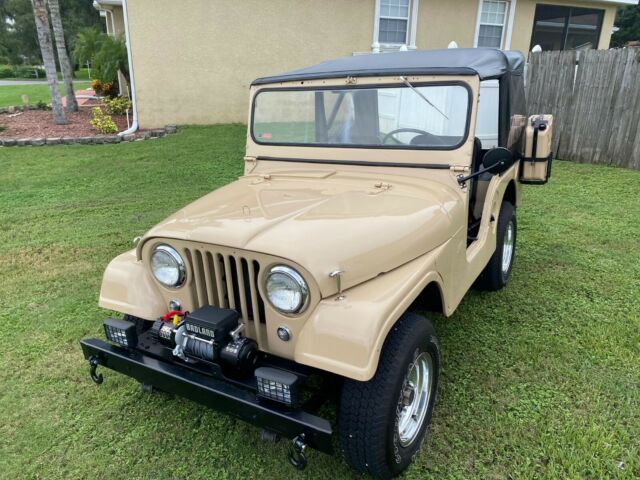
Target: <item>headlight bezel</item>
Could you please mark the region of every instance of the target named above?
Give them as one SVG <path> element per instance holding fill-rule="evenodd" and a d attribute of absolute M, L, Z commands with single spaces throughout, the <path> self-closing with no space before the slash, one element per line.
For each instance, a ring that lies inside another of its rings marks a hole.
<path fill-rule="evenodd" d="M 298 316 L 305 312 L 309 305 L 310 301 L 310 289 L 308 284 L 302 275 L 295 268 L 282 264 L 276 264 L 269 267 L 266 272 L 263 279 L 263 289 L 267 300 L 270 306 L 280 314 L 289 317 L 293 317 Z M 287 276 L 295 282 L 300 289 L 301 300 L 296 309 L 290 311 L 279 307 L 273 303 L 269 293 L 268 284 L 270 277 L 274 274 L 281 274 Z"/>
<path fill-rule="evenodd" d="M 185 261 L 176 249 L 170 245 L 161 243 L 154 246 L 149 257 L 149 268 L 155 280 L 165 288 L 173 290 L 178 289 L 185 285 L 187 278 L 187 271 Z M 159 251 L 169 255 L 176 263 L 178 270 L 178 278 L 175 284 L 168 284 L 163 281 L 157 276 L 153 266 L 153 257 Z"/>

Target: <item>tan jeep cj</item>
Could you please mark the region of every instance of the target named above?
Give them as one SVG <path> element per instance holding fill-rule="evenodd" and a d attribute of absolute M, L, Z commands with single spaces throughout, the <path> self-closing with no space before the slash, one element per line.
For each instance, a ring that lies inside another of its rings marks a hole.
<path fill-rule="evenodd" d="M 544 114 L 526 118 L 523 79 L 524 58 L 520 53 L 486 49 L 455 49 L 356 56 L 333 60 L 303 69 L 254 81 L 251 87 L 244 176 L 198 200 L 149 230 L 132 250 L 114 259 L 105 271 L 99 305 L 125 315 L 103 322 L 108 341 L 85 339 L 81 343 L 95 382 L 103 381 L 96 369 L 100 365 L 136 378 L 148 392 L 157 387 L 229 413 L 263 427 L 265 438 L 292 437 L 289 459 L 297 468 L 305 468 L 307 446 L 331 453 L 334 426 L 316 413 L 327 400 L 338 404 L 337 427 L 342 454 L 355 469 L 383 479 L 397 475 L 409 465 L 422 444 L 431 420 L 440 369 L 440 352 L 433 324 L 413 310 L 452 314 L 472 284 L 485 290 L 500 290 L 510 279 L 515 255 L 520 183 L 545 183 L 550 176 L 552 117 Z"/>

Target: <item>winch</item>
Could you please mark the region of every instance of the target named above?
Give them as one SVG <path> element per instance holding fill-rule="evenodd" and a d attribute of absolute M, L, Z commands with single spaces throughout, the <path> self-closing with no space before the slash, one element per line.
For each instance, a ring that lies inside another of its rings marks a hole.
<path fill-rule="evenodd" d="M 258 355 L 258 348 L 256 342 L 240 335 L 245 325 L 239 322 L 239 315 L 235 310 L 223 309 L 208 305 L 186 314 L 175 312 L 156 321 L 151 329 L 151 333 L 157 342 L 172 349 L 173 355 L 187 362 L 220 362 L 243 372 L 248 372 L 255 366 Z"/>

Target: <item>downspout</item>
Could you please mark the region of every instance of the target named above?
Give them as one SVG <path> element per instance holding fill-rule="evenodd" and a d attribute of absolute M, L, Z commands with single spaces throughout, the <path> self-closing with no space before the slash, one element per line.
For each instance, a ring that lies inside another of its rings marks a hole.
<path fill-rule="evenodd" d="M 122 0 L 123 14 L 124 23 L 125 41 L 127 50 L 130 82 L 130 92 L 133 116 L 133 120 L 130 128 L 118 133 L 118 136 L 124 136 L 135 132 L 138 128 L 138 116 L 136 96 L 135 81 L 133 66 L 128 18 L 127 0 Z"/>

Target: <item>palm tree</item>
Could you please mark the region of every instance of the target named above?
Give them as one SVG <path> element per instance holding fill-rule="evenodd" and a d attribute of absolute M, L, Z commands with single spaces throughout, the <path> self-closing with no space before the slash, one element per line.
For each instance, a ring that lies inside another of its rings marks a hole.
<path fill-rule="evenodd" d="M 93 68 L 95 58 L 100 48 L 105 35 L 92 26 L 81 30 L 77 34 L 74 43 L 74 49 L 73 56 L 75 61 L 79 64 L 90 64 Z"/>
<path fill-rule="evenodd" d="M 38 39 L 42 56 L 51 97 L 54 123 L 59 124 L 65 124 L 67 123 L 58 88 L 56 67 L 50 28 L 47 12 L 46 0 L 32 0 L 32 4 L 34 13 Z"/>
<path fill-rule="evenodd" d="M 66 95 L 68 111 L 78 112 L 78 106 L 73 87 L 73 71 L 66 48 L 63 28 L 60 13 L 60 9 L 58 0 L 48 0 L 49 9 L 57 51 L 59 64 L 62 72 Z"/>

